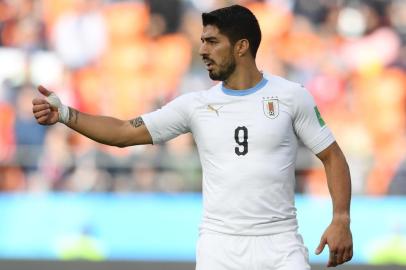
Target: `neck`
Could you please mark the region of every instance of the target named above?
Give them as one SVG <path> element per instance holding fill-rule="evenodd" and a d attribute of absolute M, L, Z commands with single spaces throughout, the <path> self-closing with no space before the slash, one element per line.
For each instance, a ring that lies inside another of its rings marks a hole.
<path fill-rule="evenodd" d="M 236 90 L 242 90 L 252 88 L 262 80 L 263 76 L 254 63 L 250 64 L 245 63 L 243 64 L 237 65 L 235 71 L 223 82 L 225 87 L 229 89 Z"/>

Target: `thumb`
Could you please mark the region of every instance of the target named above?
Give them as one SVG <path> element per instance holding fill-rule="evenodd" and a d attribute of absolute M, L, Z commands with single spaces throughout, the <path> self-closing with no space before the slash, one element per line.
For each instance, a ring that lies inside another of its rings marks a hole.
<path fill-rule="evenodd" d="M 50 95 L 51 95 L 52 92 L 48 90 L 44 87 L 41 85 L 38 86 L 38 91 L 43 95 L 47 97 Z"/>
<path fill-rule="evenodd" d="M 315 252 L 316 255 L 318 255 L 323 251 L 326 244 L 327 244 L 327 240 L 325 236 L 323 235 L 319 244 Z"/>

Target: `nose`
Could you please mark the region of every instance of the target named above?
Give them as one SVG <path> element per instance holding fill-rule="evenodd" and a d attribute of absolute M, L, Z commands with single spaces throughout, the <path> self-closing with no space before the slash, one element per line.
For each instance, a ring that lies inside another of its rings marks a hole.
<path fill-rule="evenodd" d="M 207 49 L 207 45 L 206 47 L 205 42 L 202 42 L 202 43 L 199 49 L 199 55 L 202 56 L 206 56 L 208 54 Z"/>

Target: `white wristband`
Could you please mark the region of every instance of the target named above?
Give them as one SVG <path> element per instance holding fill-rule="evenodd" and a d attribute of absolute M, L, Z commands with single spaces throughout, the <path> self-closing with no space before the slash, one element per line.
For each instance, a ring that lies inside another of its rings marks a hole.
<path fill-rule="evenodd" d="M 67 124 L 69 120 L 69 108 L 61 102 L 59 98 L 55 93 L 51 93 L 48 97 L 44 98 L 50 103 L 50 105 L 57 108 L 58 110 L 59 117 L 58 121 L 62 123 Z"/>

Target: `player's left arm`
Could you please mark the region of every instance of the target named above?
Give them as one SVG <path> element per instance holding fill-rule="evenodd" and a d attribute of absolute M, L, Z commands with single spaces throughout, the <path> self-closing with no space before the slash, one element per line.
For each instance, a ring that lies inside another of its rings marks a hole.
<path fill-rule="evenodd" d="M 337 143 L 335 142 L 324 150 L 317 154 L 318 157 L 322 162 L 324 166 L 327 178 L 328 186 L 332 198 L 333 206 L 333 216 L 331 224 L 327 228 L 321 238 L 320 243 L 316 250 L 316 254 L 320 254 L 327 243 L 330 250 L 330 255 L 327 267 L 333 267 L 351 260 L 353 253 L 353 245 L 352 236 L 350 228 L 350 212 L 351 190 L 351 180 L 348 165 L 343 153 Z"/>

